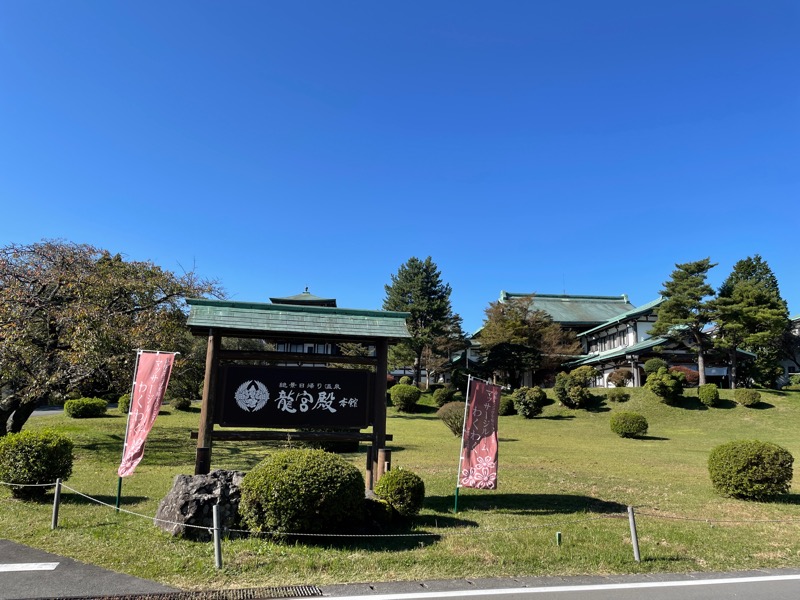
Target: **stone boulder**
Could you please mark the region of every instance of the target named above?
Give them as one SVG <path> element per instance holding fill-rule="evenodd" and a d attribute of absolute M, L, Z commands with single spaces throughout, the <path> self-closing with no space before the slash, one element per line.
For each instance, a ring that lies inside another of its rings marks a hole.
<path fill-rule="evenodd" d="M 172 535 L 200 541 L 208 541 L 212 539 L 213 517 L 213 505 L 220 505 L 220 525 L 222 529 L 241 529 L 238 511 L 240 499 L 240 487 L 244 473 L 236 471 L 217 470 L 205 475 L 177 475 L 171 490 L 160 503 L 156 515 L 156 525 Z"/>

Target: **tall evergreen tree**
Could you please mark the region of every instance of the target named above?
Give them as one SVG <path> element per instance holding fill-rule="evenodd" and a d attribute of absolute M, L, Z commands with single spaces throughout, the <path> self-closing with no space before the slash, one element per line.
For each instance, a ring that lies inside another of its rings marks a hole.
<path fill-rule="evenodd" d="M 664 283 L 661 294 L 666 300 L 658 307 L 657 320 L 650 332 L 654 336 L 663 336 L 685 343 L 696 353 L 700 385 L 705 384 L 705 352 L 710 344 L 705 328 L 712 320 L 713 316 L 712 306 L 707 299 L 714 294 L 713 288 L 706 283 L 708 271 L 717 264 L 710 264 L 710 257 L 702 260 L 688 263 L 676 264 L 670 280 Z"/>
<path fill-rule="evenodd" d="M 413 353 L 415 360 L 415 382 L 420 383 L 424 355 L 428 349 L 431 355 L 444 355 L 448 350 L 444 341 L 457 337 L 463 337 L 461 330 L 461 318 L 453 313 L 450 300 L 451 286 L 442 281 L 441 273 L 429 255 L 424 261 L 412 256 L 408 261 L 400 266 L 396 274 L 391 275 L 391 284 L 384 285 L 386 294 L 383 304 L 385 310 L 411 312 L 407 325 L 412 338 L 403 342 Z"/>
<path fill-rule="evenodd" d="M 735 387 L 738 378 L 736 349 L 740 348 L 756 353 L 756 359 L 748 374 L 750 378 L 760 385 L 771 387 L 782 371 L 779 362 L 782 352 L 781 346 L 783 336 L 790 326 L 787 304 L 780 294 L 777 279 L 767 263 L 758 255 L 737 262 L 729 276 L 720 287 L 714 306 L 717 334 L 714 344 L 730 353 L 731 371 L 731 386 Z"/>

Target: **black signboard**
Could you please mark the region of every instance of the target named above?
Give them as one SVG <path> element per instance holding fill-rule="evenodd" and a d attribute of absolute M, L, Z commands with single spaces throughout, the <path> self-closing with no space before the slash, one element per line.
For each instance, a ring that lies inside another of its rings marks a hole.
<path fill-rule="evenodd" d="M 371 424 L 373 388 L 374 379 L 370 371 L 351 369 L 264 367 L 229 365 L 220 366 L 217 393 L 217 408 L 214 421 L 221 426 L 238 427 L 291 428 L 306 427 L 366 428 Z"/>

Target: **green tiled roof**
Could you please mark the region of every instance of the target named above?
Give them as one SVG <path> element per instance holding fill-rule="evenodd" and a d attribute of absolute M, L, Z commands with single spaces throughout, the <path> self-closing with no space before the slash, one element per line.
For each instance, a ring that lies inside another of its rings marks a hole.
<path fill-rule="evenodd" d="M 659 297 L 659 298 L 646 304 L 622 313 L 596 327 L 579 334 L 581 336 L 599 331 L 611 325 L 648 313 L 665 301 L 664 297 Z"/>
<path fill-rule="evenodd" d="M 658 337 L 654 338 L 649 338 L 645 340 L 629 346 L 616 348 L 602 352 L 589 354 L 571 363 L 569 367 L 574 367 L 599 363 L 610 359 L 628 355 L 636 355 L 644 351 L 652 348 L 658 345 L 662 345 L 669 342 L 668 338 Z"/>
<path fill-rule="evenodd" d="M 187 299 L 190 309 L 188 324 L 192 331 L 200 333 L 212 328 L 225 332 L 240 332 L 280 334 L 296 334 L 354 339 L 376 338 L 383 339 L 403 339 L 411 337 L 405 325 L 409 312 L 376 311 L 314 306 L 303 306 L 225 301 L 208 299 Z"/>
<path fill-rule="evenodd" d="M 530 306 L 531 310 L 541 310 L 547 312 L 555 322 L 568 326 L 597 325 L 605 322 L 627 311 L 634 309 L 626 295 L 618 296 L 591 296 L 531 294 L 512 293 L 501 291 L 500 302 L 516 297 L 533 296 Z"/>

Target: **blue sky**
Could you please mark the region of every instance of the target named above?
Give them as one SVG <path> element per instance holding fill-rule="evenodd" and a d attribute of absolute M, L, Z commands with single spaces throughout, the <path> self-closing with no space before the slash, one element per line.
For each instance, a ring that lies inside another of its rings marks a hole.
<path fill-rule="evenodd" d="M 636 306 L 654 299 L 677 263 L 709 257 L 716 263 L 708 282 L 718 287 L 736 261 L 758 253 L 772 266 L 792 314 L 800 313 L 797 230 L 800 153 L 800 5 L 793 0 L 664 2 L 572 0 L 382 2 L 368 1 L 140 2 L 3 0 L 0 9 L 0 243 L 31 243 L 48 237 L 88 243 L 178 271 L 187 267 L 220 280 L 232 299 L 250 302 L 309 290 L 353 308 L 380 308 L 391 275 L 411 256 L 431 256 L 452 288 L 452 302 L 469 332 L 479 327 L 487 304 L 506 291 L 628 296 Z"/>

